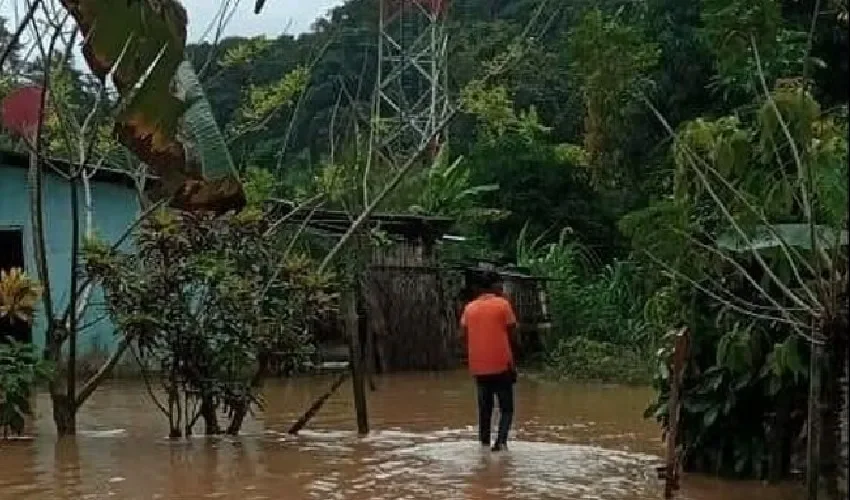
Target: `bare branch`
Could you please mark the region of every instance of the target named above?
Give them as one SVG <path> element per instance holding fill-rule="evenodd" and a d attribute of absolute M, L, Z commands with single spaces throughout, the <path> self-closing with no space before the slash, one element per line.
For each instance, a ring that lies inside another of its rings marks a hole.
<path fill-rule="evenodd" d="M 702 158 L 691 150 L 687 145 L 683 144 L 683 146 L 690 156 L 708 171 L 744 205 L 750 212 L 758 217 L 768 231 L 779 243 L 800 284 L 805 286 L 805 282 L 800 278 L 794 260 L 789 253 L 798 259 L 810 273 L 816 274 L 815 270 L 796 248 L 788 246 L 783 237 L 777 232 L 772 223 L 766 217 L 763 212 L 753 205 L 741 191 L 734 186 L 724 175 Z M 643 94 L 641 97 L 665 128 L 672 139 L 678 142 L 678 135 L 673 131 L 671 126 L 652 103 Z M 750 239 L 744 239 L 749 243 Z"/>
<path fill-rule="evenodd" d="M 688 283 L 696 289 L 707 295 L 719 303 L 741 314 L 762 320 L 786 324 L 790 326 L 797 334 L 811 342 L 815 341 L 811 336 L 802 331 L 810 328 L 808 325 L 791 319 L 754 312 L 740 306 L 721 297 L 706 288 L 685 274 L 673 268 L 649 252 L 646 252 L 650 259 L 663 268 L 671 275 Z"/>
<path fill-rule="evenodd" d="M 92 320 L 82 324 L 79 327 L 79 331 L 82 332 L 89 328 L 109 319 L 110 318 L 109 314 L 105 313 L 100 315 L 96 318 Z M 78 309 L 81 312 L 85 309 Z M 81 316 L 81 313 L 78 312 L 78 316 Z M 86 291 L 91 289 L 90 286 Z"/>
<path fill-rule="evenodd" d="M 792 291 L 778 278 L 753 245 L 749 237 L 717 194 L 703 171 L 697 165 L 697 161 L 708 168 L 712 168 L 689 148 L 683 144 L 689 160 L 688 164 L 697 176 L 701 183 L 717 206 L 738 235 L 742 238 L 749 248 L 750 252 L 768 276 L 784 294 L 796 304 L 807 311 L 811 315 L 816 317 L 819 313 Z M 649 100 L 643 96 L 645 102 L 669 133 L 678 141 L 678 137 L 667 121 Z M 767 226 L 772 232 L 776 233 L 770 222 L 765 220 Z M 763 217 L 762 213 L 755 211 L 756 215 Z M 781 236 L 776 234 L 777 239 L 782 240 Z M 794 262 L 790 261 L 791 265 L 795 266 Z M 805 288 L 805 282 L 800 284 Z"/>
<path fill-rule="evenodd" d="M 265 285 L 256 303 L 261 303 L 270 288 L 276 281 L 280 273 L 284 268 L 290 253 L 308 225 L 312 217 L 319 206 L 314 206 L 304 219 L 290 241 L 286 249 L 280 258 L 280 262 L 273 274 Z"/>
<path fill-rule="evenodd" d="M 816 27 L 820 11 L 821 0 L 815 0 L 810 27 L 808 34 L 805 55 L 803 70 L 803 77 L 804 83 L 808 78 L 811 67 L 811 55 Z M 754 38 L 750 38 L 754 43 Z M 758 58 L 758 54 L 756 54 L 756 58 Z"/>
<path fill-rule="evenodd" d="M 156 396 L 151 385 L 146 366 L 140 356 L 132 346 L 130 346 L 130 350 L 136 361 L 140 369 L 141 374 L 147 390 L 152 400 L 162 413 L 170 417 L 170 413 Z"/>
<path fill-rule="evenodd" d="M 49 274 L 47 261 L 43 206 L 43 190 L 42 151 L 44 119 L 51 79 L 51 67 L 47 61 L 42 78 L 42 89 L 39 105 L 38 119 L 34 138 L 26 138 L 33 141 L 33 150 L 30 154 L 30 166 L 28 176 L 30 195 L 33 241 L 35 251 L 37 272 L 43 288 L 42 299 L 47 320 L 46 343 L 52 351 L 56 349 L 55 322 Z M 46 54 L 52 54 L 59 35 L 59 30 L 55 30 L 48 43 Z M 45 49 L 40 41 L 39 48 L 44 55 Z M 30 17 L 33 28 L 37 30 L 35 21 Z M 57 353 L 51 351 L 51 356 Z"/>
<path fill-rule="evenodd" d="M 755 39 L 751 36 L 751 41 L 760 82 L 767 100 L 775 114 L 791 151 L 798 173 L 801 190 L 803 211 L 809 225 L 812 250 L 817 255 L 826 260 L 830 268 L 831 266 L 828 255 L 820 245 L 815 230 L 815 223 L 813 207 L 813 194 L 808 191 L 813 189 L 812 168 L 804 164 L 801 154 L 786 122 L 768 89 L 758 49 L 755 43 Z M 819 280 L 821 276 L 820 261 L 816 259 L 819 271 L 815 273 Z"/>
<path fill-rule="evenodd" d="M 291 116 L 284 139 L 283 145 L 278 153 L 278 160 L 276 168 L 279 171 L 282 166 L 283 159 L 290 142 L 296 119 L 302 107 L 307 95 L 307 88 L 304 91 L 300 92 Z M 336 37 L 333 37 L 324 44 L 308 66 L 308 74 L 312 75 L 315 68 L 322 59 L 334 41 L 336 41 Z"/>
<path fill-rule="evenodd" d="M 790 310 L 777 302 L 770 293 L 765 290 L 737 260 L 715 247 L 706 244 L 684 231 L 673 228 L 674 231 L 690 240 L 694 244 L 714 254 L 733 266 L 745 279 L 754 288 L 772 305 L 775 310 L 782 312 Z M 757 308 L 761 307 L 754 304 L 748 304 L 752 307 Z M 804 309 L 795 309 L 799 311 Z"/>
<path fill-rule="evenodd" d="M 414 153 L 398 170 L 392 178 L 365 208 L 349 227 L 334 247 L 330 250 L 321 263 L 319 267 L 319 272 L 324 271 L 331 263 L 342 248 L 355 233 L 359 231 L 364 224 L 382 201 L 400 184 L 404 177 L 413 167 L 418 161 L 420 157 L 430 146 L 430 137 L 428 141 L 423 141 Z M 435 130 L 442 130 L 453 115 L 452 113 Z"/>
<path fill-rule="evenodd" d="M 0 53 L 0 73 L 2 71 L 3 66 L 10 55 L 17 45 L 23 32 L 32 20 L 35 13 L 43 0 L 33 0 L 30 4 L 23 18 L 15 31 L 6 47 L 5 46 L 1 55 Z"/>
<path fill-rule="evenodd" d="M 342 82 L 340 77 L 341 88 L 340 89 L 332 111 L 329 127 L 329 148 L 330 146 L 329 159 L 330 163 L 334 164 L 336 159 L 335 152 L 335 146 L 334 133 L 336 126 L 336 120 L 341 101 L 344 91 L 344 82 Z"/>
<path fill-rule="evenodd" d="M 208 27 L 200 39 L 204 40 L 207 36 L 215 23 L 216 27 L 215 34 L 205 61 L 197 75 L 199 81 L 203 81 L 205 76 L 216 56 L 218 45 L 224 30 L 231 20 L 236 11 L 241 0 L 222 0 L 217 14 Z"/>
<path fill-rule="evenodd" d="M 107 376 L 109 376 L 114 368 L 120 360 L 130 343 L 130 338 L 125 335 L 121 338 L 116 348 L 105 363 L 100 368 L 83 386 L 76 397 L 75 404 L 75 410 L 83 405 L 86 401 Z"/>
<path fill-rule="evenodd" d="M 289 221 L 293 217 L 308 207 L 312 206 L 325 196 L 322 194 L 318 194 L 297 206 L 269 227 L 264 234 L 264 237 L 267 237 L 274 233 L 279 227 Z"/>
<path fill-rule="evenodd" d="M 131 224 L 126 228 L 124 232 L 111 246 L 112 251 L 117 250 L 132 233 L 139 224 L 145 220 L 158 209 L 170 202 L 170 198 L 166 198 L 157 202 L 147 209 Z M 93 283 L 94 279 L 89 276 L 82 282 L 81 286 L 83 289 Z M 66 321 L 68 313 L 66 309 Z"/>

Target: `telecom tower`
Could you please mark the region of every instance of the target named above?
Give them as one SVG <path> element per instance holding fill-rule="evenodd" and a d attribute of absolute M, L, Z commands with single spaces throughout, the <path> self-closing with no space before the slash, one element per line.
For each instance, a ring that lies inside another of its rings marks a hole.
<path fill-rule="evenodd" d="M 447 36 L 445 22 L 449 0 L 378 0 L 380 7 L 378 58 L 378 93 L 375 112 L 377 120 L 376 144 L 380 153 L 393 164 L 398 165 L 405 162 L 426 140 L 433 155 L 444 141 L 444 133 L 440 129 L 449 113 L 450 106 L 448 96 L 447 73 Z"/>

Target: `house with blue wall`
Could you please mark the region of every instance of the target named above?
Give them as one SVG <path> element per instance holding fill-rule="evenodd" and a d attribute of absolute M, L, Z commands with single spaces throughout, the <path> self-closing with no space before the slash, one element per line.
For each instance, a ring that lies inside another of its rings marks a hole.
<path fill-rule="evenodd" d="M 33 247 L 28 178 L 29 157 L 25 154 L 0 151 L 0 269 L 22 266 L 31 277 L 38 277 Z M 72 223 L 71 218 L 70 183 L 61 173 L 63 166 L 54 162 L 53 168 L 44 168 L 43 199 L 47 265 L 55 315 L 61 315 L 68 305 L 70 293 Z M 117 170 L 99 169 L 90 180 L 94 233 L 98 239 L 110 243 L 117 241 L 136 219 L 140 211 L 138 196 L 132 178 Z M 117 345 L 115 329 L 104 310 L 102 292 L 94 289 L 86 314 L 81 323 L 86 326 L 79 335 L 78 352 L 82 360 L 86 355 L 106 354 Z M 39 308 L 32 327 L 19 334 L 43 349 L 45 343 L 46 314 Z M 79 194 L 80 239 L 84 237 L 85 206 L 82 186 L 78 186 Z"/>

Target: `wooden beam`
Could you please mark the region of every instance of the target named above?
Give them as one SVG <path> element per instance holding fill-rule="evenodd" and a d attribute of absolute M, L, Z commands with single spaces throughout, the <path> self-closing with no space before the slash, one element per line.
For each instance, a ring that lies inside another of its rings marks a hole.
<path fill-rule="evenodd" d="M 349 344 L 350 362 L 354 403 L 357 424 L 358 434 L 364 436 L 368 434 L 369 428 L 362 353 L 360 345 L 359 332 L 359 319 L 356 304 L 356 294 L 353 289 L 345 292 L 343 299 L 343 309 L 345 321 L 345 329 Z"/>
<path fill-rule="evenodd" d="M 319 411 L 324 404 L 330 397 L 343 383 L 348 377 L 348 373 L 343 372 L 326 392 L 319 397 L 297 421 L 288 429 L 287 433 L 291 435 L 296 435 Z"/>

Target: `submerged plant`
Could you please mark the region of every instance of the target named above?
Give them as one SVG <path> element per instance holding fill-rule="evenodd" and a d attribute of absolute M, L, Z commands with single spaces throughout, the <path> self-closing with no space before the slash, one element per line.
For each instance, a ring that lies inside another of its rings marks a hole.
<path fill-rule="evenodd" d="M 0 320 L 7 319 L 12 323 L 19 321 L 31 323 L 33 318 L 35 306 L 41 295 L 41 287 L 36 281 L 28 277 L 24 271 L 18 268 L 13 268 L 7 271 L 0 270 Z"/>
<path fill-rule="evenodd" d="M 26 418 L 32 414 L 30 399 L 33 387 L 36 383 L 46 380 L 49 376 L 51 371 L 48 364 L 44 362 L 35 346 L 17 342 L 9 338 L 8 343 L 0 343 L 0 433 L 4 439 L 11 434 L 21 435 L 24 431 Z"/>

